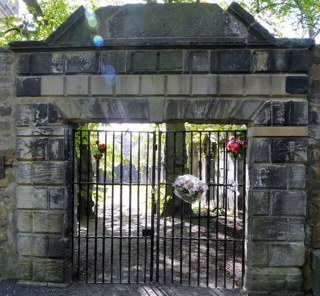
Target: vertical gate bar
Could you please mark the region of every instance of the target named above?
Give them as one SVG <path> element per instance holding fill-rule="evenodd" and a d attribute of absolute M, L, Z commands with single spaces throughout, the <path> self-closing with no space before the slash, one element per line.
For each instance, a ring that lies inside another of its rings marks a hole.
<path fill-rule="evenodd" d="M 98 185 L 99 179 L 98 181 L 99 173 L 99 160 L 96 160 L 96 182 L 95 202 L 95 215 L 94 219 L 95 225 L 94 224 L 95 229 L 94 230 L 94 283 L 96 283 L 97 277 L 96 279 L 97 273 L 97 245 L 98 227 L 98 192 L 99 190 Z"/>
<path fill-rule="evenodd" d="M 224 208 L 224 288 L 226 288 L 226 275 L 227 257 L 227 220 L 228 200 L 227 192 L 228 176 L 228 156 L 226 150 L 226 145 L 225 143 L 224 147 L 224 203 L 225 201 Z M 229 136 L 228 132 L 226 132 L 226 137 L 225 142 L 226 143 L 228 142 Z"/>
<path fill-rule="evenodd" d="M 106 193 L 107 189 L 106 185 L 107 179 L 107 162 L 108 146 L 108 142 L 107 133 L 105 130 L 104 135 L 104 139 L 106 147 L 104 162 L 104 172 L 103 181 L 104 185 L 103 194 L 103 224 L 102 233 L 103 237 L 102 246 L 102 283 L 106 282 L 105 281 L 105 254 L 106 226 Z"/>
<path fill-rule="evenodd" d="M 198 205 L 198 237 L 197 241 L 198 245 L 197 264 L 197 286 L 200 286 L 200 275 L 201 271 L 200 266 L 200 259 L 201 241 L 201 200 L 199 200 Z M 199 142 L 198 161 L 198 175 L 201 180 L 202 175 L 201 171 L 202 167 L 201 162 L 201 132 L 197 132 L 199 133 Z"/>
<path fill-rule="evenodd" d="M 208 196 L 206 197 L 207 203 L 207 250 L 206 255 L 207 259 L 206 272 L 206 286 L 209 286 L 209 282 L 210 262 L 209 264 L 210 256 L 209 250 L 210 244 L 209 245 L 210 239 L 210 201 L 211 203 L 210 196 L 211 189 L 210 182 L 211 184 L 210 175 L 210 170 L 206 169 L 208 176 L 206 176 L 206 178 L 208 181 L 208 189 L 206 195 Z M 207 153 L 211 153 L 211 134 L 210 130 L 207 134 L 209 146 Z M 208 155 L 205 155 L 206 159 L 206 164 L 207 168 L 209 163 L 209 167 L 211 166 L 210 159 L 208 161 Z"/>
<path fill-rule="evenodd" d="M 152 198 L 151 205 L 152 203 L 151 212 L 151 225 L 152 233 L 151 240 L 150 269 L 150 281 L 153 281 L 154 257 L 154 243 L 155 217 L 156 213 L 155 192 L 155 179 L 156 153 L 156 133 L 154 130 L 153 134 L 152 155 L 152 174 L 151 178 L 152 178 L 151 182 L 152 190 Z"/>
<path fill-rule="evenodd" d="M 242 288 L 244 283 L 245 265 L 245 230 L 246 224 L 245 226 L 246 218 L 246 208 L 245 204 L 246 196 L 246 148 L 244 148 L 243 157 L 242 167 L 243 169 L 243 176 L 242 184 L 243 182 L 242 193 L 242 207 L 243 211 L 242 216 L 242 277 L 241 288 Z M 248 133 L 244 132 L 245 139 L 247 138 L 247 134 Z"/>
<path fill-rule="evenodd" d="M 163 222 L 164 224 L 163 233 L 163 277 L 164 283 L 166 283 L 166 260 L 167 254 L 166 250 L 167 246 L 167 218 L 166 207 L 164 207 L 163 212 Z M 160 173 L 161 175 L 161 171 L 165 177 L 165 172 L 162 172 L 161 158 L 162 148 L 162 137 L 164 137 L 164 142 L 165 144 L 167 134 L 162 132 L 159 129 L 159 146 L 160 164 L 159 175 L 161 179 Z M 165 191 L 164 201 L 165 206 L 167 203 L 167 196 Z M 166 191 L 166 183 L 165 185 L 165 189 Z M 165 160 L 166 161 L 167 161 L 166 157 Z"/>
<path fill-rule="evenodd" d="M 90 191 L 89 176 L 90 176 L 89 165 L 87 165 L 87 177 L 86 184 L 87 182 L 87 187 L 86 204 L 87 202 L 86 211 L 86 283 L 88 283 L 88 268 L 89 262 L 88 264 L 89 258 L 89 199 Z M 88 132 L 88 136 L 87 151 L 88 149 L 87 158 L 87 164 L 89 163 L 90 159 L 90 146 L 91 134 L 89 130 Z"/>
<path fill-rule="evenodd" d="M 189 220 L 189 262 L 189 266 L 188 280 L 188 284 L 191 285 L 191 276 L 192 258 L 191 254 L 192 248 L 192 215 L 190 215 Z M 190 172 L 192 176 L 194 173 L 194 157 L 193 152 L 194 154 L 193 137 L 193 131 L 192 131 L 189 133 L 190 137 L 190 147 L 191 162 L 190 164 L 191 170 Z"/>
<path fill-rule="evenodd" d="M 146 145 L 147 143 L 146 152 L 147 150 L 146 161 L 146 176 L 145 195 L 146 200 L 145 207 L 145 226 L 144 226 L 147 230 L 148 224 L 148 194 L 149 174 L 149 161 L 150 139 L 150 135 L 151 134 L 147 133 L 147 140 Z M 144 282 L 146 282 L 147 276 L 147 253 L 148 255 L 147 248 L 148 239 L 146 236 L 144 239 L 144 261 Z"/>
<path fill-rule="evenodd" d="M 112 187 L 111 206 L 111 255 L 110 253 L 111 257 L 110 259 L 111 263 L 110 270 L 111 268 L 110 278 L 110 282 L 113 283 L 113 271 L 114 255 L 113 251 L 114 247 L 114 189 L 115 173 L 115 169 L 114 171 L 115 165 L 115 132 L 112 132 Z"/>
<path fill-rule="evenodd" d="M 161 165 L 162 145 L 161 141 L 162 135 L 161 131 L 159 129 L 158 132 L 157 144 L 158 148 L 158 155 L 157 174 L 157 186 L 158 206 L 158 221 L 157 230 L 158 228 L 157 234 L 159 241 L 160 239 L 160 214 L 161 216 L 160 209 L 161 189 L 160 187 L 161 185 L 161 174 L 162 170 Z M 163 255 L 163 264 L 164 276 L 165 274 L 165 248 L 164 246 Z M 163 242 L 165 242 L 165 233 L 163 236 Z M 160 240 L 159 243 L 159 251 L 158 251 L 160 254 Z M 157 281 L 159 281 L 159 270 L 158 272 L 158 276 Z M 164 281 L 165 283 L 165 278 Z"/>
<path fill-rule="evenodd" d="M 141 146 L 140 148 L 141 142 L 141 134 L 139 131 L 138 136 L 138 144 L 137 159 L 138 163 L 137 174 L 137 247 L 137 259 L 136 257 L 137 263 L 137 267 L 136 282 L 139 283 L 139 270 L 140 260 L 139 256 L 140 250 L 140 244 L 139 246 L 140 240 L 140 160 Z"/>
<path fill-rule="evenodd" d="M 218 241 L 219 237 L 219 213 L 220 211 L 219 206 L 220 202 L 219 198 L 220 192 L 220 185 L 216 185 L 216 212 L 216 228 L 215 247 L 216 251 L 215 256 L 215 287 L 219 286 L 218 285 L 218 260 L 219 248 L 218 250 L 219 245 Z M 217 165 L 214 167 L 217 169 L 216 180 L 216 184 L 220 184 L 220 156 L 221 154 L 219 150 L 220 138 L 220 132 L 217 132 L 217 144 L 218 142 L 217 149 L 217 153 L 218 157 L 217 160 Z"/>
<path fill-rule="evenodd" d="M 233 230 L 233 280 L 232 278 L 233 283 L 232 285 L 234 289 L 235 287 L 235 273 L 236 255 L 236 236 L 237 218 L 237 205 L 238 207 L 237 198 L 237 190 L 238 184 L 237 179 L 238 165 L 237 167 L 238 161 L 239 160 L 235 160 L 234 165 L 234 172 L 233 176 L 236 187 L 234 190 L 234 211 L 233 220 L 234 218 L 233 225 L 234 229 Z"/>
<path fill-rule="evenodd" d="M 172 218 L 172 230 L 171 249 L 171 283 L 173 283 L 174 279 L 174 247 L 175 239 L 174 241 L 175 231 L 175 213 L 174 211 Z M 173 166 L 173 179 L 175 178 L 176 174 L 176 148 L 177 150 L 176 141 L 176 132 L 173 132 L 174 140 L 174 144 L 173 151 L 174 149 Z M 175 209 L 175 205 L 176 201 L 175 194 L 173 194 L 173 209 Z M 168 182 L 168 181 L 169 180 L 165 181 Z"/>
<path fill-rule="evenodd" d="M 159 282 L 159 278 L 160 250 L 160 214 L 161 216 L 160 207 L 160 197 L 161 199 L 160 192 L 160 177 L 161 157 L 161 135 L 159 131 L 157 132 L 155 131 L 156 142 L 157 154 L 157 169 L 156 182 L 155 187 L 157 184 L 157 214 L 156 212 L 157 220 L 157 229 L 156 256 L 156 282 Z M 156 158 L 156 153 L 155 156 Z"/>
<path fill-rule="evenodd" d="M 72 237 L 71 241 L 72 259 L 72 271 L 74 274 L 74 259 L 75 261 L 74 254 L 74 241 L 76 236 L 76 232 L 77 228 L 75 228 L 75 219 L 79 219 L 75 215 L 75 192 L 76 182 L 78 181 L 75 176 L 75 163 L 76 157 L 75 138 L 76 134 L 74 128 L 72 131 L 72 135 L 71 142 L 72 140 L 72 145 L 70 150 L 72 151 L 71 154 L 72 155 L 71 162 L 72 168 L 71 166 L 72 178 L 72 186 L 71 190 L 72 200 L 71 204 L 72 210 Z"/>
<path fill-rule="evenodd" d="M 83 133 L 81 129 L 80 132 L 80 145 L 79 149 L 80 151 L 79 164 L 79 168 L 78 170 L 79 174 L 79 178 L 80 186 L 78 186 L 79 193 L 78 194 L 78 212 L 77 210 L 78 218 L 78 247 L 77 245 L 78 251 L 78 256 L 77 260 L 78 264 L 77 269 L 77 276 L 79 279 L 80 273 L 80 266 L 81 240 L 81 215 L 80 211 L 82 204 L 81 200 L 81 196 L 83 188 L 82 179 L 82 156 L 81 158 L 82 153 L 83 137 Z"/>
<path fill-rule="evenodd" d="M 129 153 L 129 157 L 130 161 L 129 162 L 129 221 L 128 242 L 128 283 L 132 282 L 131 281 L 131 229 L 132 223 L 131 219 L 132 211 L 132 143 L 133 139 L 132 138 L 132 133 L 134 132 L 130 132 L 130 140 Z"/>
<path fill-rule="evenodd" d="M 123 233 L 123 215 L 122 217 L 123 211 L 123 164 L 123 132 L 120 132 L 120 209 L 119 207 L 120 215 L 120 226 L 119 231 L 120 229 L 119 238 L 119 282 L 122 283 L 122 250 L 123 244 L 122 246 L 123 241 L 122 237 Z"/>

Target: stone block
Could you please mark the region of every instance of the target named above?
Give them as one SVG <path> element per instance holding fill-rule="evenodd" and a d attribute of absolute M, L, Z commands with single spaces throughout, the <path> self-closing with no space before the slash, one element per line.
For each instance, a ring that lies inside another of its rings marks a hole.
<path fill-rule="evenodd" d="M 302 191 L 273 191 L 271 201 L 272 199 L 272 214 L 275 215 L 282 215 L 293 216 L 297 215 L 300 216 L 304 216 L 306 213 L 306 193 Z"/>
<path fill-rule="evenodd" d="M 192 95 L 216 95 L 217 93 L 217 84 L 218 76 L 216 75 L 192 75 Z"/>
<path fill-rule="evenodd" d="M 211 99 L 194 99 L 190 100 L 187 108 L 186 109 L 185 116 L 184 120 L 202 120 L 203 118 L 207 118 L 207 114 L 209 113 L 211 109 L 212 101 Z"/>
<path fill-rule="evenodd" d="M 308 127 L 306 126 L 284 126 L 286 127 L 274 126 L 273 127 L 267 126 L 269 127 L 252 127 L 248 129 L 248 136 L 253 137 L 307 137 L 308 135 Z"/>
<path fill-rule="evenodd" d="M 0 106 L 0 116 L 3 117 L 8 116 L 12 116 L 13 108 L 10 106 Z"/>
<path fill-rule="evenodd" d="M 64 136 L 66 133 L 66 129 L 63 127 L 33 127 L 31 128 L 27 127 L 17 128 L 17 135 L 22 137 L 31 136 Z"/>
<path fill-rule="evenodd" d="M 252 241 L 248 246 L 248 247 L 247 251 L 248 255 L 246 258 L 246 264 L 252 267 L 253 266 L 259 266 L 263 267 L 264 266 L 268 266 L 268 256 L 269 244 L 265 242 Z"/>
<path fill-rule="evenodd" d="M 64 261 L 59 259 L 53 259 L 35 258 L 33 262 L 33 280 L 35 281 L 46 282 L 63 282 L 64 280 L 63 276 L 64 274 Z"/>
<path fill-rule="evenodd" d="M 76 75 L 74 76 L 67 76 L 66 79 L 66 95 L 87 95 L 89 94 L 88 83 L 88 76 L 84 75 Z"/>
<path fill-rule="evenodd" d="M 167 95 L 186 95 L 190 94 L 190 83 L 191 75 L 168 75 L 167 78 Z"/>
<path fill-rule="evenodd" d="M 55 186 L 53 187 L 49 187 L 48 191 L 49 197 L 49 208 L 52 209 L 56 210 L 57 209 L 66 209 L 67 189 L 66 187 L 59 186 Z"/>
<path fill-rule="evenodd" d="M 32 74 L 37 74 L 35 75 L 44 74 L 62 74 L 64 71 L 64 54 L 62 53 L 38 53 L 32 55 L 32 59 L 31 68 Z"/>
<path fill-rule="evenodd" d="M 305 236 L 304 225 L 304 218 L 295 218 L 263 216 L 253 217 L 252 231 L 252 235 L 253 239 L 257 240 L 261 240 L 290 241 L 303 241 Z"/>
<path fill-rule="evenodd" d="M 16 94 L 18 97 L 25 96 L 33 97 L 34 96 L 41 96 L 41 78 L 37 77 L 18 77 L 16 83 Z"/>
<path fill-rule="evenodd" d="M 0 250 L 0 278 L 3 280 L 16 278 L 16 273 L 17 267 L 20 268 L 17 264 L 17 257 L 16 250 L 11 246 L 7 245 L 3 245 Z"/>
<path fill-rule="evenodd" d="M 199 51 L 194 51 L 190 52 L 190 54 L 189 58 L 191 59 L 190 62 L 191 73 L 208 73 L 210 69 L 209 55 L 209 51 L 205 50 L 197 50 Z"/>
<path fill-rule="evenodd" d="M 83 52 L 76 52 L 68 53 L 66 59 L 66 73 L 68 74 L 89 73 L 98 73 L 99 60 L 99 56 L 97 53 L 91 52 L 85 52 L 81 51 Z"/>
<path fill-rule="evenodd" d="M 36 233 L 62 233 L 64 224 L 64 212 L 59 212 L 37 211 L 33 211 L 33 232 Z"/>
<path fill-rule="evenodd" d="M 253 176 L 253 184 L 254 188 L 281 188 L 286 189 L 287 187 L 287 167 L 284 165 L 259 164 L 254 164 L 253 167 L 252 178 Z"/>
<path fill-rule="evenodd" d="M 17 240 L 17 248 L 19 256 L 28 256 L 39 257 L 43 257 L 47 256 L 48 244 L 48 240 L 46 236 L 38 235 L 33 235 L 19 234 Z"/>
<path fill-rule="evenodd" d="M 120 102 L 122 102 L 124 109 L 126 113 L 126 117 L 127 119 L 139 122 L 148 122 L 149 120 L 149 112 L 148 99 L 124 99 Z"/>
<path fill-rule="evenodd" d="M 313 281 L 313 290 L 316 296 L 320 294 L 320 250 L 313 250 L 311 254 L 312 260 Z"/>
<path fill-rule="evenodd" d="M 105 67 L 112 67 L 114 70 L 115 74 L 120 74 L 125 73 L 129 70 L 127 66 L 126 56 L 126 52 L 120 50 L 114 51 L 109 50 L 107 51 L 102 52 L 101 57 L 101 72 L 102 74 L 106 73 L 102 70 L 107 68 Z"/>
<path fill-rule="evenodd" d="M 49 239 L 49 245 L 48 254 L 50 258 L 70 258 L 72 253 L 71 243 L 71 239 L 65 238 L 58 236 L 50 236 Z"/>
<path fill-rule="evenodd" d="M 290 267 L 282 268 L 271 267 L 267 268 L 254 268 L 246 271 L 245 276 L 245 280 L 244 289 L 250 291 L 266 291 L 271 292 L 286 291 L 287 295 L 292 295 L 290 291 L 301 291 L 302 288 L 303 276 L 300 268 L 288 268 Z"/>
<path fill-rule="evenodd" d="M 251 154 L 250 156 L 253 162 L 261 162 L 259 163 L 266 162 L 266 163 L 270 162 L 271 158 L 271 146 L 272 140 L 268 138 L 253 138 L 252 141 L 252 145 Z"/>
<path fill-rule="evenodd" d="M 17 183 L 20 184 L 31 184 L 33 180 L 32 171 L 32 164 L 29 162 L 19 162 L 17 172 Z"/>
<path fill-rule="evenodd" d="M 48 140 L 48 138 L 29 138 L 24 137 L 26 138 L 19 138 L 17 139 L 17 143 L 16 154 L 18 159 L 25 160 L 42 160 L 46 159 L 46 155 Z"/>
<path fill-rule="evenodd" d="M 276 244 L 274 243 L 269 246 L 269 262 L 268 262 L 270 267 L 291 267 L 289 266 L 295 267 L 302 266 L 304 263 L 305 252 L 305 248 L 303 243 L 294 243 L 290 242 L 292 243 L 286 243 Z"/>
<path fill-rule="evenodd" d="M 66 172 L 65 167 L 65 163 L 63 162 L 35 162 L 33 165 L 33 180 L 35 184 L 64 184 L 65 182 L 65 176 Z"/>
<path fill-rule="evenodd" d="M 243 86 L 244 76 L 242 75 L 219 75 L 219 91 L 220 95 L 238 95 L 242 96 L 243 94 Z"/>
<path fill-rule="evenodd" d="M 246 120 L 244 121 L 250 120 L 250 122 L 254 114 L 256 114 L 256 113 L 259 108 L 263 103 L 261 100 L 257 99 L 250 99 L 246 98 L 245 100 L 241 100 L 237 105 L 237 107 L 232 114 L 232 118 L 236 120 Z"/>
<path fill-rule="evenodd" d="M 306 169 L 305 165 L 301 164 L 297 164 L 293 165 L 289 165 L 288 170 L 288 185 L 289 189 L 304 189 L 306 184 Z"/>
<path fill-rule="evenodd" d="M 266 95 L 266 96 L 270 95 L 270 76 L 268 75 L 245 75 L 245 94 L 251 96 L 251 95 L 255 95 L 259 96 L 262 95 Z"/>
<path fill-rule="evenodd" d="M 68 156 L 65 147 L 65 142 L 64 138 L 49 138 L 48 141 L 48 159 L 51 160 L 66 160 Z"/>
<path fill-rule="evenodd" d="M 227 118 L 232 118 L 233 114 L 234 114 L 236 109 L 239 104 L 239 100 L 237 99 L 218 99 L 220 100 L 212 101 L 210 109 L 208 113 L 207 114 L 207 118 L 210 119 L 224 120 Z"/>
<path fill-rule="evenodd" d="M 164 112 L 165 120 L 179 119 L 183 119 L 185 115 L 186 110 L 184 101 L 183 100 L 175 99 L 168 99 L 165 101 Z"/>
<path fill-rule="evenodd" d="M 31 73 L 31 54 L 17 54 L 17 61 L 16 68 L 17 74 L 23 75 L 25 74 L 27 75 Z"/>
<path fill-rule="evenodd" d="M 135 73 L 152 73 L 156 72 L 157 68 L 158 51 L 135 51 L 133 54 L 133 66 L 132 71 Z"/>
<path fill-rule="evenodd" d="M 65 121 L 63 114 L 62 116 L 62 113 L 55 104 L 49 103 L 48 106 L 48 123 L 51 125 L 60 125 L 66 122 Z"/>
<path fill-rule="evenodd" d="M 286 83 L 286 92 L 289 94 L 297 94 L 301 95 L 302 94 L 306 95 L 308 94 L 309 84 L 309 80 L 308 76 L 287 76 Z"/>
<path fill-rule="evenodd" d="M 140 85 L 140 76 L 138 75 L 119 75 L 116 80 L 116 95 L 139 95 Z"/>
<path fill-rule="evenodd" d="M 99 76 L 91 76 L 91 95 L 113 95 L 114 91 L 114 87 L 113 86 L 116 82 L 116 77 L 111 77 L 111 75 L 107 75 L 107 77 L 106 77 L 103 75 Z"/>
<path fill-rule="evenodd" d="M 289 125 L 293 126 L 300 125 L 308 125 L 308 108 L 307 101 L 287 101 L 285 102 L 272 102 L 273 121 L 272 119 L 274 125 Z"/>
<path fill-rule="evenodd" d="M 238 73 L 236 72 L 246 73 L 250 72 L 251 68 L 252 60 L 251 50 L 231 50 L 229 51 L 221 51 L 220 54 L 220 72 L 223 73 Z"/>
<path fill-rule="evenodd" d="M 22 186 L 18 186 L 16 190 L 17 206 L 18 209 L 47 209 L 48 207 L 48 199 L 47 188 L 45 187 Z"/>
<path fill-rule="evenodd" d="M 165 85 L 165 76 L 163 75 L 143 75 L 141 78 L 141 95 L 162 95 L 163 97 Z"/>
<path fill-rule="evenodd" d="M 121 101 L 120 100 L 110 99 L 102 99 L 100 103 L 101 109 L 104 115 L 104 118 L 113 119 L 118 120 L 127 118 L 126 117 L 126 111 Z"/>
<path fill-rule="evenodd" d="M 290 70 L 289 67 L 288 59 L 289 55 L 289 51 L 284 50 L 280 49 L 276 49 L 274 50 L 256 50 L 255 53 L 255 68 L 256 72 L 287 72 Z"/>
<path fill-rule="evenodd" d="M 167 50 L 169 51 L 160 51 L 159 69 L 161 73 L 181 73 L 182 71 L 182 66 L 183 52 L 181 51 L 173 51 Z"/>
<path fill-rule="evenodd" d="M 286 88 L 286 76 L 284 75 L 271 75 L 271 95 L 274 96 L 285 96 L 287 95 Z"/>
<path fill-rule="evenodd" d="M 308 72 L 310 64 L 309 57 L 310 57 L 309 50 L 307 49 L 299 49 L 295 50 L 292 50 L 291 53 L 292 56 L 291 61 L 292 61 L 291 70 L 293 72 Z"/>
<path fill-rule="evenodd" d="M 55 76 L 49 75 L 51 76 L 45 76 L 41 77 L 41 96 L 63 96 L 64 94 L 64 77 L 62 76 Z"/>
<path fill-rule="evenodd" d="M 279 139 L 272 139 L 272 152 L 271 156 L 272 162 L 293 162 L 291 161 L 300 162 L 306 162 L 307 160 L 307 141 L 306 139 L 296 138 L 281 138 Z"/>
<path fill-rule="evenodd" d="M 19 232 L 32 232 L 32 223 L 32 211 L 23 210 L 19 210 L 18 212 L 17 210 L 17 227 Z"/>
<path fill-rule="evenodd" d="M 148 104 L 149 106 L 150 122 L 159 123 L 163 123 L 164 119 L 164 111 L 165 99 L 163 98 L 158 98 L 160 97 L 152 98 L 153 97 L 149 98 L 149 102 Z"/>
<path fill-rule="evenodd" d="M 259 191 L 255 190 L 251 192 L 252 196 L 252 202 L 253 208 L 252 206 L 253 215 L 269 215 L 270 201 L 269 195 L 270 195 L 269 191 Z"/>
<path fill-rule="evenodd" d="M 20 257 L 17 264 L 17 271 L 16 275 L 17 279 L 22 280 L 32 280 L 33 276 L 33 260 L 32 258 L 24 257 Z"/>

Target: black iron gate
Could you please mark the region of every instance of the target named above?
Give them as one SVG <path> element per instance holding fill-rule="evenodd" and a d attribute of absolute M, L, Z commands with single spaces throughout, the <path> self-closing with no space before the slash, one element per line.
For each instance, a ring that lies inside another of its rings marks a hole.
<path fill-rule="evenodd" d="M 73 261 L 75 272 L 79 280 L 91 283 L 135 283 L 156 282 L 203 286 L 235 288 L 242 287 L 244 271 L 245 163 L 245 149 L 241 150 L 243 141 L 233 153 L 227 151 L 228 140 L 232 142 L 246 138 L 245 131 L 174 131 L 170 132 L 154 131 L 118 131 L 80 130 L 75 132 L 74 217 Z M 207 183 L 208 189 L 201 199 L 191 204 L 183 201 L 174 194 L 172 184 L 178 176 L 191 174 Z"/>

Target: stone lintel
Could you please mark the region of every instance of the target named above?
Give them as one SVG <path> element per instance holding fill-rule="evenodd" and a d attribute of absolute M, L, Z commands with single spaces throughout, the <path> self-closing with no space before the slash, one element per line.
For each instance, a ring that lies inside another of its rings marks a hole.
<path fill-rule="evenodd" d="M 303 126 L 295 127 L 291 126 L 288 126 L 284 127 L 252 127 L 248 129 L 248 136 L 251 137 L 308 137 L 308 126 Z"/>

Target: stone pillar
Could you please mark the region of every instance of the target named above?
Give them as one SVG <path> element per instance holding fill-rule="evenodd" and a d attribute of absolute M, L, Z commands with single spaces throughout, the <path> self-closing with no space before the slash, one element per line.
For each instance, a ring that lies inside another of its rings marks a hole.
<path fill-rule="evenodd" d="M 15 200 L 15 152 L 16 130 L 15 115 L 14 74 L 14 55 L 5 49 L 0 49 L 0 135 L 0 157 L 4 156 L 5 163 L 4 172 L 4 178 L 0 178 L 0 279 L 14 278 L 15 274 L 16 256 L 16 226 L 15 209 L 16 205 Z"/>
<path fill-rule="evenodd" d="M 69 161 L 71 153 L 69 138 L 69 128 L 64 125 L 64 121 L 59 112 L 53 104 L 44 104 L 18 104 L 17 121 L 17 141 L 16 154 L 19 161 L 17 175 L 17 188 L 16 192 L 18 221 L 17 222 L 18 231 L 17 244 L 19 258 L 17 270 L 17 278 L 21 281 L 39 282 L 48 284 L 69 282 L 71 278 L 72 230 L 71 210 L 72 198 L 67 185 L 71 176 L 71 167 Z"/>
<path fill-rule="evenodd" d="M 250 127 L 248 131 L 249 138 L 248 157 L 249 181 L 246 239 L 246 257 L 245 290 L 252 291 L 301 291 L 303 279 L 301 267 L 304 263 L 305 249 L 304 245 L 305 233 L 304 227 L 306 210 L 306 194 L 305 190 L 306 180 L 307 142 L 307 128 L 302 126 L 293 127 Z"/>

